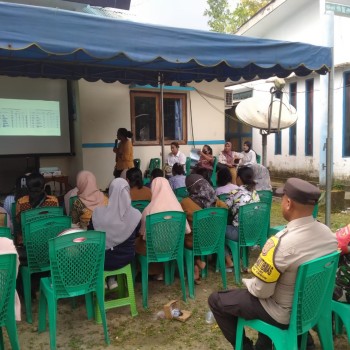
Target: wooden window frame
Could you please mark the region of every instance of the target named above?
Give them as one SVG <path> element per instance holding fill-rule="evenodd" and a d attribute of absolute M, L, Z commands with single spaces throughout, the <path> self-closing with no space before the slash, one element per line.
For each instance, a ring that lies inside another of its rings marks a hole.
<path fill-rule="evenodd" d="M 130 100 L 131 122 L 131 130 L 134 135 L 132 139 L 133 145 L 138 146 L 148 146 L 161 145 L 161 132 L 162 128 L 161 117 L 161 97 L 160 92 L 150 91 L 130 91 Z M 156 100 L 155 107 L 156 105 L 156 140 L 147 141 L 143 140 L 143 141 L 136 140 L 136 134 L 135 111 L 135 97 L 154 97 Z M 180 140 L 164 139 L 164 145 L 170 145 L 173 141 L 177 142 L 181 145 L 187 144 L 187 94 L 181 93 L 169 93 L 167 92 L 162 95 L 164 99 L 182 99 L 182 139 Z"/>

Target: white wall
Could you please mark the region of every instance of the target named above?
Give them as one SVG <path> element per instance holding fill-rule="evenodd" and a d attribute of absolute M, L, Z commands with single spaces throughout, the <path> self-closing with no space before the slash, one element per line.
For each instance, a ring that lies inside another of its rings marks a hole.
<path fill-rule="evenodd" d="M 274 155 L 275 147 L 275 135 L 268 136 L 267 164 L 273 170 L 293 172 L 297 175 L 304 174 L 319 177 L 321 185 L 325 183 L 325 171 L 324 167 L 326 150 L 323 148 L 326 138 L 328 107 L 328 77 L 312 75 L 307 77 L 296 77 L 287 80 L 286 91 L 288 91 L 288 83 L 297 81 L 297 109 L 299 117 L 297 127 L 297 156 L 289 156 L 289 129 L 282 131 L 282 155 Z M 265 38 L 304 42 L 317 45 L 328 46 L 330 35 L 329 21 L 325 13 L 325 0 L 288 0 L 276 10 L 272 12 L 252 27 L 246 26 L 240 34 L 246 36 L 253 36 Z M 343 73 L 344 69 L 336 68 L 334 79 L 334 140 L 333 153 L 334 161 L 333 168 L 334 178 L 344 178 L 348 176 L 350 168 L 350 158 L 342 158 L 343 100 Z M 334 59 L 335 65 L 350 61 L 350 48 L 349 44 L 350 36 L 350 17 L 334 16 Z M 314 78 L 314 132 L 313 157 L 305 157 L 305 79 Z M 258 130 L 253 130 L 253 147 L 261 155 L 261 137 Z M 254 90 L 254 95 L 260 93 Z"/>
<path fill-rule="evenodd" d="M 101 82 L 91 83 L 80 79 L 79 84 L 81 132 L 81 144 L 114 144 L 117 128 L 124 127 L 131 131 L 129 86 L 118 83 L 109 84 Z M 191 108 L 188 100 L 187 110 L 188 114 L 187 119 L 188 145 L 183 145 L 179 147 L 186 155 L 190 154 L 192 135 L 190 112 L 192 108 L 193 129 L 195 141 L 224 140 L 224 84 L 215 81 L 210 83 L 190 84 L 201 91 L 190 91 L 187 96 L 191 99 Z M 115 155 L 112 150 L 112 146 L 104 147 L 82 148 L 82 165 L 84 169 L 92 171 L 96 176 L 100 188 L 106 188 L 112 179 Z M 142 171 L 148 168 L 149 158 L 161 157 L 161 146 L 134 146 L 134 158 L 140 158 Z M 223 144 L 212 146 L 215 155 L 223 148 Z M 165 152 L 170 152 L 170 147 L 166 145 Z M 195 147 L 203 147 L 199 145 Z"/>

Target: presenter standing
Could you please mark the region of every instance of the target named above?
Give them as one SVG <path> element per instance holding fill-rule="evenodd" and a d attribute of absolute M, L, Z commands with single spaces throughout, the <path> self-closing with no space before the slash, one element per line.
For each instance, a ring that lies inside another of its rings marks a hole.
<path fill-rule="evenodd" d="M 113 151 L 116 155 L 116 161 L 115 168 L 113 174 L 115 178 L 120 177 L 123 170 L 127 170 L 134 167 L 133 158 L 133 148 L 132 143 L 130 139 L 133 135 L 131 131 L 129 131 L 125 128 L 119 128 L 117 134 L 117 139 L 114 146 Z"/>

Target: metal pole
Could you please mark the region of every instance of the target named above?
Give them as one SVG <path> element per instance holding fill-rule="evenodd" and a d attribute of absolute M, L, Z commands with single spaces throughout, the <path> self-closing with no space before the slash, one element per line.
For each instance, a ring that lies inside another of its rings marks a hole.
<path fill-rule="evenodd" d="M 160 104 L 161 122 L 161 146 L 162 162 L 162 166 L 164 166 L 166 161 L 165 157 L 164 140 L 164 106 L 163 102 L 164 94 L 163 95 L 164 89 L 164 83 L 161 75 L 160 77 Z"/>
<path fill-rule="evenodd" d="M 328 25 L 329 27 L 329 37 L 331 49 L 332 66 L 328 75 L 328 123 L 327 128 L 326 151 L 326 203 L 325 224 L 330 227 L 331 223 L 331 194 L 333 175 L 333 130 L 334 90 L 334 13 L 327 13 L 329 21 Z"/>
<path fill-rule="evenodd" d="M 263 132 L 265 131 L 263 129 L 262 134 L 262 165 L 266 167 L 267 161 L 267 134 Z"/>

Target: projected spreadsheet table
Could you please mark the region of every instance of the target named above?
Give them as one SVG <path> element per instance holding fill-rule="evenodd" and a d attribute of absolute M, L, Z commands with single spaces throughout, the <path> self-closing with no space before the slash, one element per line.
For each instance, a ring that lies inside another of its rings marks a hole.
<path fill-rule="evenodd" d="M 60 118 L 58 101 L 41 101 L 21 100 L 21 103 L 14 104 L 13 100 L 5 99 L 0 99 L 0 136 L 60 136 Z"/>

